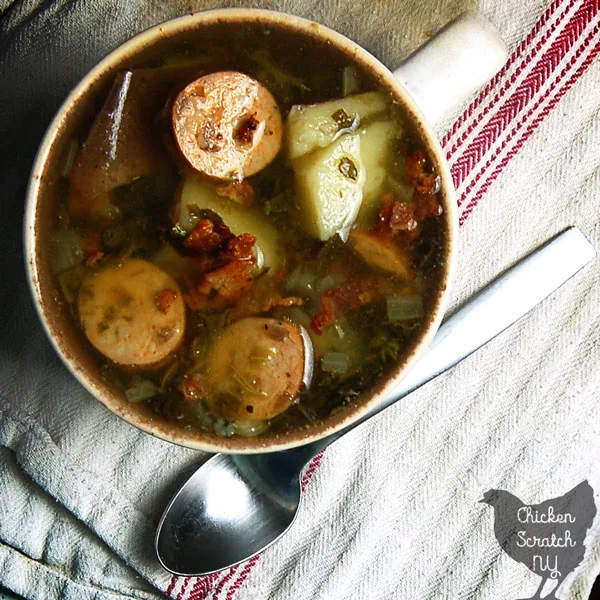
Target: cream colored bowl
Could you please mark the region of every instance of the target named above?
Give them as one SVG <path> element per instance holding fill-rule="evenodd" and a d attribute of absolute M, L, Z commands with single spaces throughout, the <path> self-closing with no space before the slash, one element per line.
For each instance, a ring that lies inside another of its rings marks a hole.
<path fill-rule="evenodd" d="M 166 22 L 136 36 L 112 52 L 90 71 L 67 98 L 49 127 L 38 152 L 29 183 L 25 224 L 25 247 L 30 286 L 43 325 L 56 350 L 75 377 L 105 406 L 131 424 L 162 439 L 189 447 L 214 452 L 262 452 L 291 448 L 328 435 L 352 422 L 378 403 L 408 371 L 431 341 L 444 314 L 455 264 L 457 221 L 455 194 L 447 163 L 434 132 L 417 104 L 399 77 L 412 87 L 413 94 L 427 104 L 429 95 L 426 81 L 440 72 L 438 84 L 444 83 L 450 99 L 429 103 L 429 114 L 457 101 L 456 86 L 463 87 L 462 97 L 498 69 L 497 65 L 485 64 L 468 81 L 454 80 L 443 72 L 449 48 L 460 49 L 476 30 L 485 37 L 496 35 L 492 30 L 486 33 L 479 17 L 470 15 L 454 25 L 406 62 L 395 75 L 364 49 L 338 33 L 311 21 L 280 13 L 247 9 L 227 9 L 194 14 Z M 51 271 L 48 248 L 53 212 L 60 191 L 58 172 L 65 149 L 90 107 L 91 98 L 108 87 L 117 71 L 145 63 L 168 45 L 203 36 L 220 35 L 226 44 L 240 28 L 255 28 L 257 32 L 270 31 L 270 36 L 291 48 L 303 45 L 313 53 L 320 51 L 335 52 L 367 70 L 390 91 L 412 127 L 412 132 L 426 149 L 441 180 L 440 200 L 443 204 L 445 237 L 444 268 L 434 301 L 427 315 L 428 321 L 422 333 L 391 371 L 371 389 L 364 393 L 357 404 L 327 418 L 320 424 L 305 430 L 279 435 L 267 433 L 255 438 L 228 438 L 188 431 L 156 415 L 146 408 L 130 404 L 123 393 L 106 382 L 101 376 L 100 361 L 71 317 Z M 489 46 L 490 40 L 484 39 L 482 43 Z"/>

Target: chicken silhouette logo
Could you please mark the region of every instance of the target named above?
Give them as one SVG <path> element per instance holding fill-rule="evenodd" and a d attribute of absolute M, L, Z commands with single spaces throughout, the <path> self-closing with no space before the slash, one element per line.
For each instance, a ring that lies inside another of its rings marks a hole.
<path fill-rule="evenodd" d="M 596 514 L 593 488 L 585 481 L 563 496 L 535 505 L 524 504 L 520 499 L 507 491 L 492 489 L 486 492 L 481 502 L 490 505 L 494 510 L 494 531 L 497 541 L 505 552 L 513 559 L 524 564 L 533 572 L 542 577 L 541 583 L 533 596 L 529 600 L 539 600 L 545 583 L 549 579 L 557 581 L 553 591 L 543 599 L 559 600 L 556 594 L 565 577 L 577 567 L 583 559 L 585 552 L 584 540 Z"/>

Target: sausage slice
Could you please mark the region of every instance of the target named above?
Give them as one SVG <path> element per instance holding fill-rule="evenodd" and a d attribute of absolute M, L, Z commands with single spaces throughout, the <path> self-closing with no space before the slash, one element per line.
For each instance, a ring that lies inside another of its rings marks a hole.
<path fill-rule="evenodd" d="M 275 100 L 269 91 L 256 80 L 240 72 L 227 71 L 209 74 L 194 81 L 184 88 L 175 99 L 172 110 L 172 124 L 176 145 L 193 168 L 212 178 L 240 180 L 259 171 L 272 161 L 281 146 L 283 125 L 280 112 Z"/>
<path fill-rule="evenodd" d="M 263 421 L 286 411 L 301 389 L 305 367 L 305 343 L 299 329 L 290 322 L 270 318 L 250 317 L 235 322 L 226 328 L 216 340 L 210 353 L 207 373 L 217 391 L 211 395 L 209 401 L 213 410 L 230 419 Z"/>
<path fill-rule="evenodd" d="M 170 276 L 154 265 L 142 259 L 132 259 L 120 265 L 109 266 L 87 277 L 80 288 L 78 299 L 78 310 L 81 323 L 86 334 L 93 346 L 109 359 L 120 364 L 142 367 L 154 366 L 169 356 L 181 344 L 185 326 L 185 306 L 179 286 Z"/>
<path fill-rule="evenodd" d="M 379 237 L 373 233 L 354 230 L 350 234 L 349 239 L 349 243 L 353 250 L 366 262 L 370 265 L 391 273 L 400 279 L 411 280 L 415 278 L 408 254 L 404 249 L 394 243 L 393 240 Z"/>

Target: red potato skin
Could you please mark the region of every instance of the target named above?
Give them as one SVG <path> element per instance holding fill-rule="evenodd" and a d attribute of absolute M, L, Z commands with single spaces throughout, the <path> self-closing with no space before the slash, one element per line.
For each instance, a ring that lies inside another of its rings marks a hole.
<path fill-rule="evenodd" d="M 173 89 L 185 84 L 198 75 L 201 67 L 192 65 L 183 67 L 168 67 L 140 69 L 122 72 L 117 75 L 102 107 L 98 113 L 75 159 L 70 178 L 73 190 L 85 200 L 89 201 L 137 178 L 152 173 L 163 164 L 166 155 L 160 129 L 157 120 Z M 117 113 L 121 117 L 115 122 Z M 92 208 L 83 212 L 93 212 Z"/>

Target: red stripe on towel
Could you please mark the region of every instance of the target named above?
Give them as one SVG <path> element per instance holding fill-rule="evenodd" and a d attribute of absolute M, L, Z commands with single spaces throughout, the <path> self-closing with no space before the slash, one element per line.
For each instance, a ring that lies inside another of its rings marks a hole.
<path fill-rule="evenodd" d="M 323 450 L 313 458 L 305 472 L 302 478 L 301 483 L 301 487 L 303 491 L 310 480 L 313 474 L 320 464 L 324 454 L 325 450 Z"/>
<path fill-rule="evenodd" d="M 260 556 L 255 556 L 245 565 L 240 574 L 238 578 L 231 587 L 228 592 L 225 600 L 232 600 L 233 597 L 242 585 L 247 577 L 254 567 L 259 560 Z"/>
<path fill-rule="evenodd" d="M 237 565 L 231 568 L 230 568 L 226 575 L 221 580 L 216 587 L 213 595 L 211 600 L 217 600 L 220 593 L 229 580 L 234 576 L 238 569 Z"/>
<path fill-rule="evenodd" d="M 214 583 L 222 576 L 223 572 L 219 572 L 206 576 L 197 578 L 193 588 L 187 600 L 206 600 L 213 587 Z"/>
<path fill-rule="evenodd" d="M 167 589 L 166 592 L 167 595 L 170 596 L 174 589 L 178 581 L 178 577 L 174 576 L 173 576 Z"/>
<path fill-rule="evenodd" d="M 593 61 L 597 58 L 600 53 L 600 43 L 597 42 L 590 53 L 575 72 L 553 96 L 547 106 L 544 107 L 540 113 L 527 127 L 520 138 L 516 142 L 507 154 L 488 177 L 473 197 L 464 208 L 459 220 L 460 224 L 462 225 L 482 197 L 487 191 L 490 186 L 510 161 L 518 152 L 544 119 L 549 114 L 564 95 L 581 76 Z M 590 34 L 587 38 L 591 39 L 600 35 L 600 23 Z"/>
<path fill-rule="evenodd" d="M 504 66 L 499 72 L 478 94 L 465 111 L 457 120 L 452 127 L 442 138 L 441 145 L 446 147 L 462 126 L 471 119 L 471 123 L 447 152 L 448 159 L 452 156 L 484 116 L 488 114 L 516 80 L 534 55 L 554 32 L 550 27 L 530 50 L 529 47 L 535 38 L 555 13 L 557 8 L 564 4 L 562 11 L 557 20 L 554 27 L 561 23 L 565 16 L 578 0 L 570 0 L 565 4 L 563 0 L 555 0 L 509 58 Z M 473 114 L 485 101 L 490 95 L 493 90 L 501 81 L 505 82 L 486 107 L 480 117 L 473 119 Z M 517 67 L 512 75 L 508 78 L 508 72 L 518 63 Z M 522 56 L 527 49 L 527 55 Z"/>
<path fill-rule="evenodd" d="M 464 180 L 468 177 L 500 136 L 525 109 L 544 85 L 552 80 L 554 75 L 562 76 L 564 69 L 557 73 L 560 63 L 571 49 L 576 46 L 582 34 L 593 18 L 598 9 L 598 0 L 584 2 L 570 20 L 545 53 L 537 60 L 533 69 L 512 94 L 505 98 L 501 105 L 477 135 L 466 147 L 458 158 L 452 161 L 452 171 L 455 187 L 459 187 Z M 483 170 L 488 169 L 489 161 L 484 165 Z"/>

